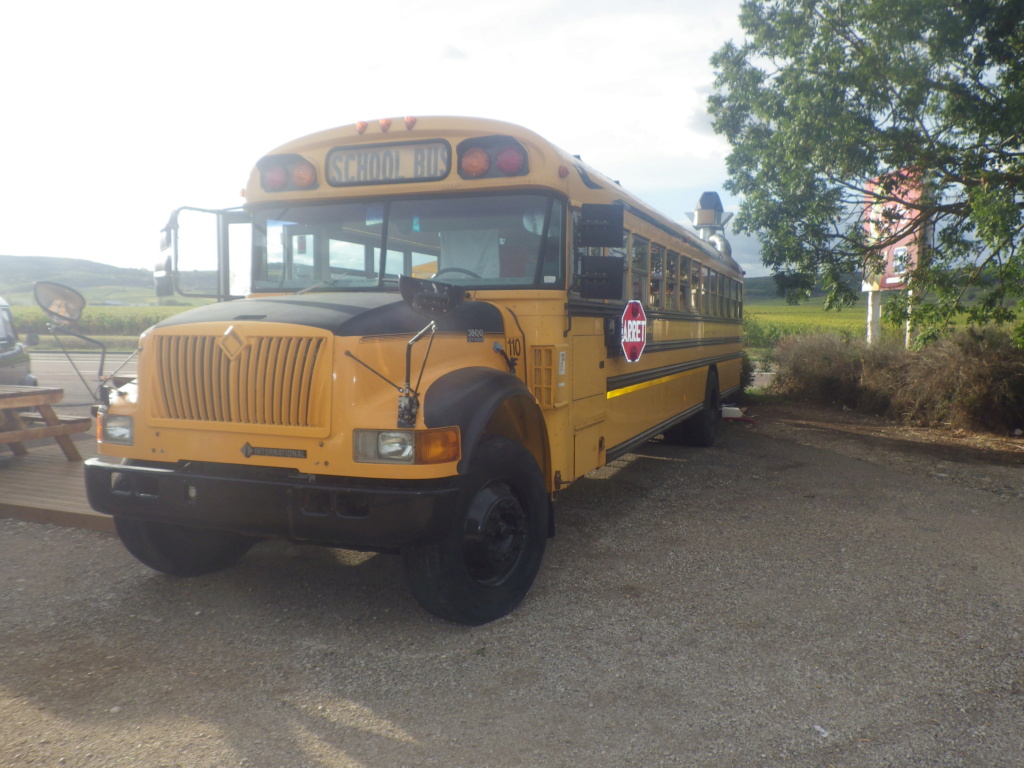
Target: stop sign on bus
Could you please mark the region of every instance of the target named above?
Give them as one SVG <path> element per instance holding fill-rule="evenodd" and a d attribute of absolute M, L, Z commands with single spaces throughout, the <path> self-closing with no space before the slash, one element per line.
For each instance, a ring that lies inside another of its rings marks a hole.
<path fill-rule="evenodd" d="M 627 362 L 635 362 L 639 360 L 646 346 L 647 334 L 647 320 L 645 311 L 640 301 L 631 299 L 627 304 L 623 312 L 621 326 L 621 346 Z"/>

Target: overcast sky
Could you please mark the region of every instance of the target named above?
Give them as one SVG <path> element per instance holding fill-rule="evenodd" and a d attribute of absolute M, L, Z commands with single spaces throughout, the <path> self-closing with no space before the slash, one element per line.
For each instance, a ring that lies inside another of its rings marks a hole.
<path fill-rule="evenodd" d="M 738 203 L 724 193 L 726 142 L 712 133 L 705 111 L 713 80 L 709 58 L 727 39 L 739 40 L 739 0 L 513 0 L 509 4 L 466 0 L 288 0 L 177 0 L 171 3 L 60 0 L 9 4 L 0 12 L 5 32 L 0 54 L 3 77 L 0 121 L 0 254 L 72 257 L 151 269 L 157 257 L 159 231 L 177 206 L 227 207 L 241 204 L 239 193 L 258 157 L 287 140 L 336 125 L 408 115 L 467 115 L 507 120 L 528 127 L 603 172 L 669 216 L 685 224 L 703 190 L 719 190 L 728 211 Z M 748 274 L 762 274 L 754 244 L 729 235 Z"/>

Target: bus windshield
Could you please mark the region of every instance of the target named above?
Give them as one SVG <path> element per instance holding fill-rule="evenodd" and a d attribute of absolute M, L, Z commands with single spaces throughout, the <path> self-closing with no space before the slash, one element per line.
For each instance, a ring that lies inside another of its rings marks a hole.
<path fill-rule="evenodd" d="M 419 198 L 308 204 L 259 209 L 253 212 L 254 292 L 263 291 L 396 289 L 399 275 L 431 278 L 472 288 L 564 288 L 564 203 L 546 194 L 518 194 Z"/>

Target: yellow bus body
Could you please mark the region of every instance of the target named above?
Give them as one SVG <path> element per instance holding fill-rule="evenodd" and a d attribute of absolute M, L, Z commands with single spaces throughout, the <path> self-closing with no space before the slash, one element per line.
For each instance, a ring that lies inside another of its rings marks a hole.
<path fill-rule="evenodd" d="M 114 515 L 125 542 L 139 558 L 159 569 L 167 551 L 149 552 L 152 529 L 130 528 L 134 520 L 379 550 L 414 550 L 433 536 L 442 540 L 451 523 L 437 527 L 437 511 L 460 502 L 481 450 L 518 457 L 518 445 L 532 458 L 547 496 L 660 433 L 672 434 L 699 419 L 710 429 L 722 398 L 740 389 L 742 272 L 731 258 L 625 192 L 620 186 L 528 130 L 496 121 L 459 118 L 397 119 L 327 130 L 287 143 L 256 164 L 245 190 L 246 212 L 254 218 L 253 291 L 248 298 L 187 311 L 152 328 L 140 339 L 139 381 L 111 393 L 99 421 L 100 457 L 87 466 L 87 483 L 93 507 Z M 586 245 L 587 205 L 621 210 L 622 232 L 611 246 Z M 454 599 L 418 596 L 428 609 L 453 620 L 480 623 L 514 607 L 526 589 L 488 609 L 451 609 Z M 494 552 L 508 543 L 502 538 L 469 571 L 483 601 L 500 592 L 506 563 Z M 646 346 L 633 363 L 622 352 L 622 316 L 630 299 L 639 301 L 646 313 Z M 476 203 L 486 207 L 478 221 L 498 221 L 505 203 L 526 206 L 521 228 L 499 237 L 458 217 Z M 595 298 L 582 287 L 588 263 L 621 268 L 621 289 L 611 298 Z M 491 277 L 446 265 L 448 243 L 466 243 L 475 236 L 483 246 L 460 245 L 464 254 L 501 261 Z M 433 318 L 410 309 L 447 278 L 459 308 Z M 424 522 L 392 536 L 388 528 L 401 515 L 392 487 L 425 503 Z M 242 512 L 217 515 L 235 499 L 259 506 L 258 486 L 287 508 L 276 521 L 266 509 L 249 522 Z M 405 304 L 390 283 L 391 268 L 429 293 Z M 496 480 L 504 508 L 528 507 L 515 479 Z M 365 281 L 348 292 L 335 290 L 334 280 Z M 482 527 L 493 526 L 492 512 L 470 513 Z M 434 232 L 435 200 L 449 223 Z M 381 451 L 394 440 L 397 459 Z M 365 535 L 356 521 L 375 520 Z"/>

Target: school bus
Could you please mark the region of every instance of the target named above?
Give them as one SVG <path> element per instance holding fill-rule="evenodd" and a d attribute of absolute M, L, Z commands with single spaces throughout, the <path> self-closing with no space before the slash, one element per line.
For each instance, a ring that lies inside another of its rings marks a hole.
<path fill-rule="evenodd" d="M 436 117 L 363 122 L 306 136 L 275 149 L 254 164 L 241 208 L 213 212 L 218 250 L 216 297 L 230 299 L 235 278 L 245 272 L 247 297 L 210 303 L 172 316 L 141 335 L 137 380 L 106 390 L 97 423 L 99 456 L 86 463 L 86 484 L 91 506 L 113 516 L 117 532 L 129 552 L 153 569 L 185 577 L 231 566 L 260 538 L 401 554 L 411 592 L 425 609 L 451 621 L 479 625 L 507 614 L 519 604 L 535 579 L 554 524 L 553 496 L 578 478 L 661 434 L 667 442 L 714 443 L 722 399 L 740 388 L 742 273 L 719 235 L 710 243 L 653 210 L 592 168 L 524 128 L 492 120 Z M 188 291 L 176 211 L 164 232 L 157 291 Z M 244 271 L 230 233 L 241 227 L 247 250 Z"/>

